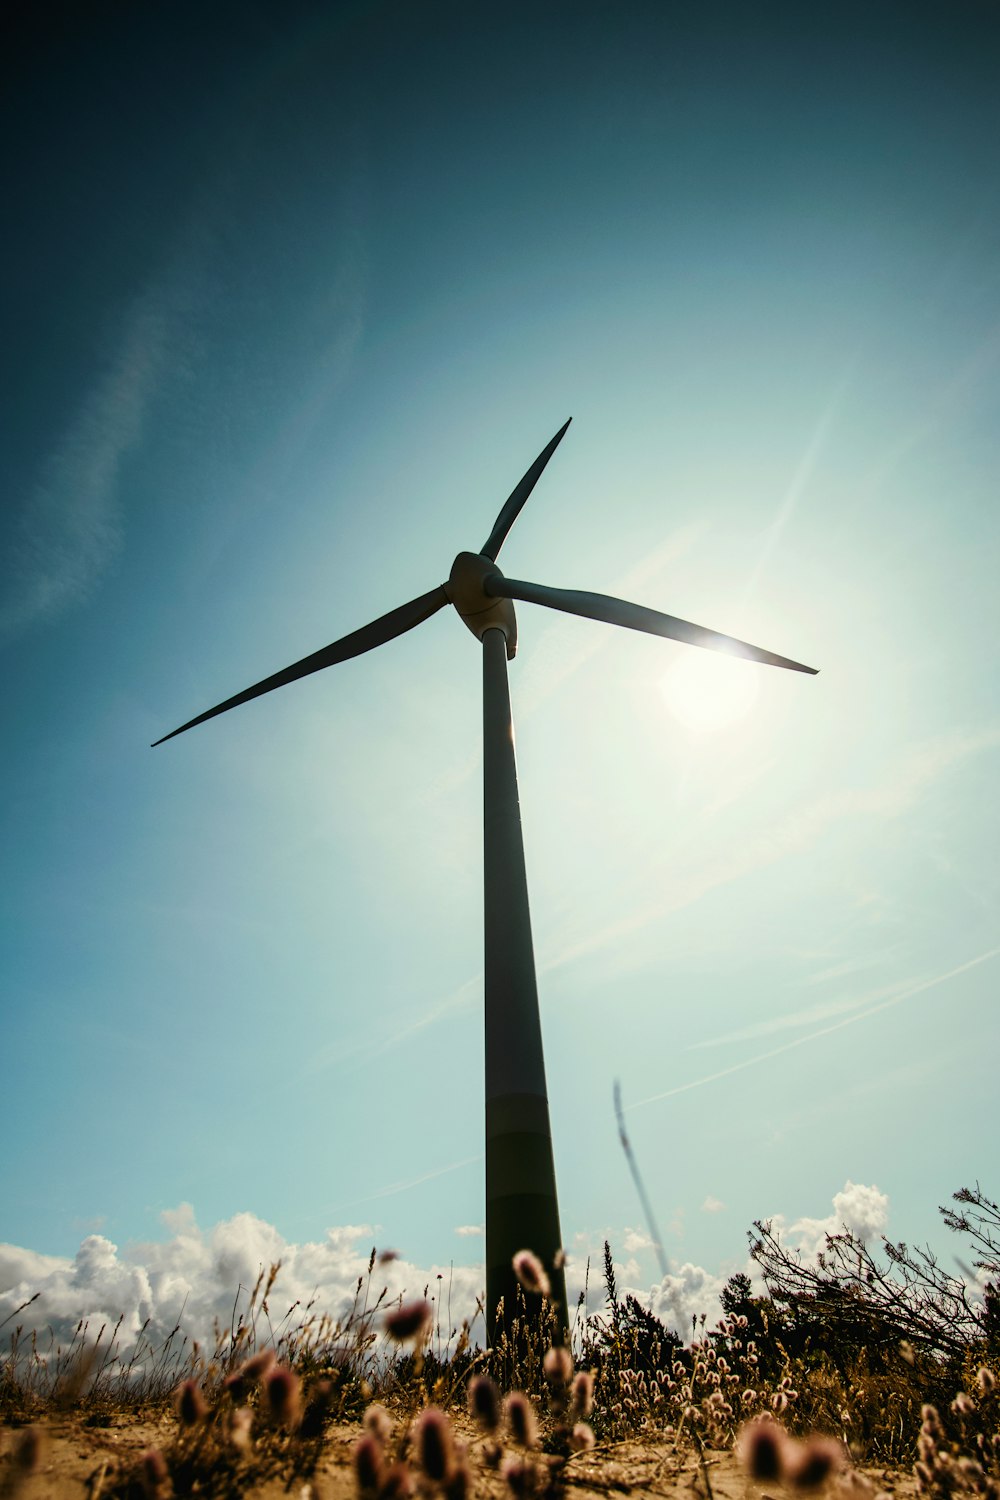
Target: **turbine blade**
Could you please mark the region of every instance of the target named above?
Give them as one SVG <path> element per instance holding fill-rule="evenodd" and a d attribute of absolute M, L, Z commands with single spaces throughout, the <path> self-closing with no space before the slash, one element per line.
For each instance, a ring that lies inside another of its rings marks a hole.
<path fill-rule="evenodd" d="M 538 604 L 568 613 L 722 652 L 770 665 L 816 675 L 818 670 L 712 630 L 615 597 L 586 592 L 556 589 L 543 585 L 515 580 L 494 573 L 485 580 L 484 587 L 488 595 Z"/>
<path fill-rule="evenodd" d="M 399 607 L 333 643 L 259 682 L 192 719 L 154 743 L 154 747 L 213 717 L 260 696 L 327 667 L 365 653 L 405 633 L 427 619 L 449 602 L 443 586 L 439 587 Z"/>
<path fill-rule="evenodd" d="M 556 434 L 527 471 L 506 501 L 498 516 L 490 536 L 481 550 L 481 554 L 495 561 L 508 533 L 553 453 L 570 425 L 571 417 Z"/>

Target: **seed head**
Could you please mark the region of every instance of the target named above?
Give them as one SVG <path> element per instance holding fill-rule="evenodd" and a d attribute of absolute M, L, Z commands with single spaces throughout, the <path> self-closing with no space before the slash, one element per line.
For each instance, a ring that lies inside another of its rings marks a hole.
<path fill-rule="evenodd" d="M 150 1448 L 141 1455 L 140 1464 L 140 1478 L 144 1494 L 148 1500 L 159 1500 L 165 1492 L 169 1475 L 166 1461 L 161 1451 L 156 1448 Z"/>
<path fill-rule="evenodd" d="M 842 1448 L 833 1440 L 814 1436 L 797 1450 L 787 1465 L 786 1476 L 792 1486 L 801 1490 L 818 1488 L 835 1472 L 843 1467 L 844 1457 Z"/>
<path fill-rule="evenodd" d="M 528 1397 L 523 1392 L 512 1392 L 507 1396 L 504 1406 L 507 1425 L 513 1439 L 521 1446 L 527 1448 L 534 1448 L 537 1443 L 537 1425 L 534 1410 Z"/>
<path fill-rule="evenodd" d="M 760 1482 L 774 1482 L 779 1480 L 783 1474 L 785 1434 L 777 1423 L 757 1421 L 744 1428 L 740 1442 L 740 1456 L 751 1477 Z"/>
<path fill-rule="evenodd" d="M 363 1495 L 370 1494 L 379 1490 L 383 1464 L 383 1455 L 381 1445 L 372 1433 L 366 1433 L 357 1440 L 352 1453 L 352 1460 L 359 1492 Z"/>
<path fill-rule="evenodd" d="M 531 1250 L 525 1249 L 515 1253 L 512 1263 L 514 1271 L 522 1287 L 528 1293 L 547 1297 L 551 1296 L 551 1284 L 541 1260 Z"/>
<path fill-rule="evenodd" d="M 415 1429 L 416 1447 L 419 1463 L 430 1480 L 440 1483 L 450 1476 L 453 1466 L 453 1440 L 450 1425 L 443 1412 L 433 1407 L 426 1407 L 418 1418 Z"/>
<path fill-rule="evenodd" d="M 392 1429 L 392 1421 L 385 1407 L 377 1403 L 373 1403 L 367 1407 L 363 1415 L 363 1426 L 370 1433 L 383 1445 L 388 1442 Z"/>
<path fill-rule="evenodd" d="M 268 1403 L 272 1416 L 278 1424 L 290 1429 L 298 1424 L 300 1411 L 299 1400 L 300 1395 L 299 1380 L 295 1373 L 285 1366 L 276 1365 L 267 1374 L 264 1383 Z"/>
<path fill-rule="evenodd" d="M 402 1343 L 418 1339 L 432 1322 L 433 1310 L 431 1305 L 426 1299 L 419 1299 L 391 1310 L 386 1314 L 384 1322 L 385 1331 L 394 1341 Z"/>
<path fill-rule="evenodd" d="M 580 1418 L 589 1417 L 593 1409 L 594 1389 L 593 1376 L 587 1371 L 579 1371 L 574 1378 L 571 1389 L 570 1402 L 570 1410 L 573 1415 Z"/>
<path fill-rule="evenodd" d="M 252 1387 L 262 1379 L 276 1362 L 276 1356 L 273 1349 L 269 1348 L 261 1351 L 247 1360 L 224 1381 L 224 1389 L 228 1391 L 234 1401 L 240 1402 L 244 1400 Z"/>
<path fill-rule="evenodd" d="M 178 1417 L 182 1426 L 191 1427 L 195 1426 L 203 1420 L 207 1412 L 207 1406 L 201 1389 L 196 1380 L 189 1378 L 181 1383 L 175 1394 L 175 1403 Z"/>
<path fill-rule="evenodd" d="M 484 1373 L 473 1378 L 468 1387 L 468 1408 L 470 1414 L 484 1431 L 494 1433 L 500 1425 L 500 1399 L 497 1387 L 493 1380 Z"/>
<path fill-rule="evenodd" d="M 381 1485 L 378 1492 L 379 1500 L 403 1500 L 412 1494 L 413 1486 L 412 1478 L 409 1470 L 403 1461 L 392 1465 L 383 1475 Z"/>
<path fill-rule="evenodd" d="M 35 1426 L 28 1426 L 21 1434 L 14 1448 L 11 1477 L 13 1485 L 9 1492 L 14 1493 L 19 1486 L 22 1479 L 36 1472 L 41 1462 L 43 1441 L 40 1429 Z"/>
<path fill-rule="evenodd" d="M 569 1383 L 573 1376 L 573 1361 L 570 1352 L 563 1346 L 554 1345 L 547 1350 L 543 1362 L 543 1370 L 546 1378 L 552 1387 L 560 1391 Z"/>

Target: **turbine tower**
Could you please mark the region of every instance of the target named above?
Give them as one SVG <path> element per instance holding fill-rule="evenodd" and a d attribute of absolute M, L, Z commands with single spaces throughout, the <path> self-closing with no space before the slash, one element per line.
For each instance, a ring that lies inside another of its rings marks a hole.
<path fill-rule="evenodd" d="M 215 716 L 315 672 L 367 652 L 412 629 L 450 603 L 483 647 L 485 980 L 486 1217 L 486 1307 L 488 1332 L 492 1335 L 501 1298 L 508 1318 L 514 1306 L 516 1285 L 511 1261 L 520 1249 L 532 1249 L 544 1263 L 561 1316 L 568 1321 L 564 1276 L 560 1262 L 561 1239 L 519 805 L 507 663 L 516 656 L 517 630 L 513 601 L 522 601 L 811 675 L 817 670 L 720 633 L 621 599 L 506 578 L 495 562 L 508 533 L 568 427 L 568 420 L 535 460 L 506 501 L 485 544 L 477 553 L 461 552 L 454 560 L 448 581 L 198 715 L 158 741 L 157 745 Z M 528 1296 L 529 1308 L 538 1307 L 539 1298 Z"/>

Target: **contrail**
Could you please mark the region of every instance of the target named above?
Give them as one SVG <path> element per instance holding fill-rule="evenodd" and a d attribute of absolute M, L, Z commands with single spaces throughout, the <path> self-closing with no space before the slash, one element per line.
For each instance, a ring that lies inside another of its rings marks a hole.
<path fill-rule="evenodd" d="M 336 1212 L 387 1197 L 413 1188 L 433 1179 L 460 1169 L 483 1161 L 485 1155 L 481 1153 L 477 1155 L 425 1173 L 413 1179 L 392 1184 L 366 1196 L 342 1204 L 334 1211 Z"/>
<path fill-rule="evenodd" d="M 703 1077 L 642 1099 L 627 1107 L 630 1111 L 683 1093 L 722 1079 L 861 1021 L 881 1011 L 910 999 L 1000 955 L 1000 945 L 946 972 L 922 981 L 899 994 L 882 1001 L 865 1010 L 818 1029 L 810 1034 L 789 1041 L 779 1046 Z"/>

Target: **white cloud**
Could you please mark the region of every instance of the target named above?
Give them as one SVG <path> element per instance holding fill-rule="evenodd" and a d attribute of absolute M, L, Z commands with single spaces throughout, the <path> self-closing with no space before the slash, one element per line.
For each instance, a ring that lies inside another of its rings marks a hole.
<path fill-rule="evenodd" d="M 681 1266 L 678 1271 L 667 1275 L 645 1295 L 635 1294 L 667 1326 L 687 1340 L 691 1336 L 692 1319 L 705 1315 L 706 1327 L 714 1326 L 722 1314 L 720 1295 L 728 1279 L 728 1275 L 712 1272 L 689 1262 Z"/>
<path fill-rule="evenodd" d="M 167 1239 L 133 1245 L 122 1251 L 105 1235 L 87 1235 L 73 1258 L 49 1256 L 11 1245 L 0 1245 L 0 1323 L 37 1293 L 37 1298 L 16 1318 L 27 1334 L 52 1330 L 58 1342 L 68 1343 L 80 1319 L 88 1321 L 91 1339 L 103 1324 L 112 1329 L 121 1316 L 120 1347 L 125 1352 L 148 1318 L 147 1336 L 154 1345 L 163 1342 L 178 1323 L 182 1334 L 212 1348 L 214 1323 L 229 1328 L 235 1298 L 238 1312 L 245 1312 L 258 1275 L 280 1261 L 280 1269 L 268 1302 L 275 1330 L 296 1303 L 318 1315 L 344 1316 L 354 1302 L 358 1281 L 366 1282 L 374 1232 L 369 1224 L 347 1224 L 329 1228 L 321 1241 L 298 1244 L 287 1241 L 274 1226 L 250 1213 L 240 1213 L 203 1231 L 188 1204 L 162 1214 Z M 635 1285 L 642 1271 L 634 1253 L 651 1248 L 648 1234 L 628 1227 L 622 1232 L 576 1234 L 577 1252 L 567 1262 L 568 1305 L 574 1310 L 586 1285 L 588 1312 L 600 1311 L 604 1298 L 602 1259 L 604 1239 L 621 1240 L 628 1258 L 614 1265 L 620 1296 L 632 1295 L 683 1337 L 690 1337 L 692 1318 L 704 1314 L 710 1327 L 721 1315 L 719 1296 L 731 1272 L 714 1271 L 687 1261 L 644 1292 Z M 484 1284 L 483 1265 L 425 1267 L 399 1257 L 373 1270 L 368 1305 L 385 1289 L 386 1299 L 422 1293 L 441 1297 L 445 1329 L 449 1304 L 452 1328 L 473 1315 Z M 882 1231 L 888 1223 L 888 1197 L 876 1187 L 849 1182 L 833 1198 L 832 1212 L 824 1219 L 800 1218 L 788 1229 L 780 1215 L 771 1220 L 784 1237 L 814 1257 L 827 1234 L 845 1226 L 866 1239 Z M 482 1233 L 482 1226 L 460 1226 L 455 1233 L 471 1236 Z M 473 1337 L 483 1340 L 482 1320 L 473 1323 Z M 719 1201 L 709 1196 L 703 1206 L 709 1213 Z"/>
<path fill-rule="evenodd" d="M 823 1219 L 804 1217 L 792 1224 L 782 1237 L 789 1244 L 794 1243 L 806 1260 L 814 1260 L 824 1247 L 827 1235 L 841 1233 L 845 1228 L 864 1241 L 884 1232 L 888 1224 L 889 1198 L 874 1185 L 868 1186 L 847 1180 L 843 1189 L 833 1197 L 833 1211 Z"/>
<path fill-rule="evenodd" d="M 478 1237 L 484 1234 L 484 1225 L 463 1225 L 455 1228 L 456 1235 L 463 1237 Z"/>
<path fill-rule="evenodd" d="M 646 1231 L 626 1227 L 623 1236 L 623 1247 L 626 1253 L 633 1254 L 642 1250 L 654 1248 L 654 1242 Z"/>
<path fill-rule="evenodd" d="M 247 1212 L 202 1231 L 189 1204 L 162 1215 L 169 1239 L 130 1246 L 124 1252 L 102 1234 L 85 1237 L 74 1259 L 46 1256 L 11 1245 L 0 1245 L 0 1322 L 37 1292 L 39 1297 L 17 1318 L 26 1331 L 52 1329 L 58 1341 L 67 1342 L 80 1319 L 89 1320 L 91 1338 L 104 1323 L 111 1329 L 122 1315 L 121 1344 L 126 1348 L 147 1319 L 149 1340 L 161 1343 L 179 1322 L 182 1333 L 212 1348 L 214 1321 L 229 1327 L 235 1297 L 243 1311 L 261 1270 L 282 1262 L 269 1302 L 274 1327 L 295 1303 L 342 1317 L 353 1303 L 359 1277 L 367 1279 L 373 1232 L 369 1225 L 343 1225 L 328 1230 L 322 1242 L 288 1243 L 275 1227 Z M 373 1270 L 369 1303 L 385 1288 L 388 1301 L 401 1294 L 416 1295 L 428 1285 L 430 1297 L 437 1297 L 438 1275 L 450 1290 L 453 1323 L 473 1314 L 484 1282 L 483 1267 L 420 1266 L 400 1258 Z"/>
<path fill-rule="evenodd" d="M 701 1211 L 707 1213 L 713 1214 L 718 1213 L 724 1210 L 725 1204 L 720 1200 L 711 1195 L 707 1195 L 701 1206 Z"/>

